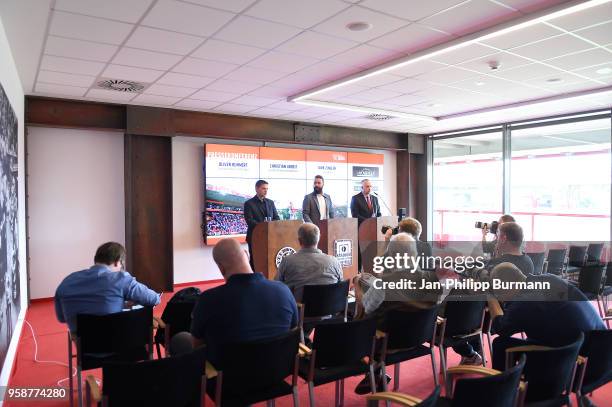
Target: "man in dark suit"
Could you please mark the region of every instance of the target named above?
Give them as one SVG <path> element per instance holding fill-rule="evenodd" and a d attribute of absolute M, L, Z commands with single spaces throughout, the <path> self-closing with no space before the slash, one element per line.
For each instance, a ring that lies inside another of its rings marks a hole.
<path fill-rule="evenodd" d="M 313 184 L 314 191 L 304 197 L 302 208 L 303 210 L 303 220 L 307 223 L 313 223 L 318 226 L 321 220 L 326 219 L 333 218 L 334 216 L 333 208 L 331 199 L 328 194 L 323 193 L 324 180 L 321 175 L 316 175 Z"/>
<path fill-rule="evenodd" d="M 258 180 L 255 185 L 256 195 L 244 203 L 244 217 L 248 226 L 246 240 L 248 244 L 250 260 L 250 264 L 253 270 L 254 270 L 252 247 L 252 237 L 253 231 L 256 225 L 262 222 L 273 220 L 280 220 L 274 202 L 266 197 L 268 190 L 268 182 L 264 180 Z"/>
<path fill-rule="evenodd" d="M 353 196 L 351 201 L 350 208 L 352 217 L 358 219 L 358 225 L 368 218 L 381 216 L 380 207 L 377 197 L 371 194 L 372 188 L 371 180 L 365 179 L 361 181 L 361 192 Z"/>

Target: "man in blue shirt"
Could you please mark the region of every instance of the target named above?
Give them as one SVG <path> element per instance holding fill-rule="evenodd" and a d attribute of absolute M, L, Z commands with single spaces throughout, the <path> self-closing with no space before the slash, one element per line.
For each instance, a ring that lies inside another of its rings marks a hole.
<path fill-rule="evenodd" d="M 493 320 L 492 331 L 499 335 L 493 342 L 493 368 L 502 371 L 505 367 L 505 350 L 510 347 L 535 344 L 556 347 L 566 345 L 576 340 L 581 332 L 586 333 L 592 330 L 602 330 L 606 329 L 602 320 L 586 297 L 577 288 L 556 276 L 548 274 L 536 276 L 531 275 L 526 277 L 516 266 L 510 263 L 502 263 L 493 269 L 490 275 L 491 281 L 495 279 L 503 282 L 550 283 L 550 290 L 511 289 L 513 288 L 494 290 L 494 296 L 505 304 L 502 310 L 497 300 L 489 300 L 489 309 Z M 524 331 L 527 339 L 515 338 L 511 335 Z"/>
<path fill-rule="evenodd" d="M 97 249 L 94 259 L 94 265 L 88 269 L 75 272 L 66 277 L 57 288 L 55 296 L 55 309 L 57 318 L 60 322 L 67 323 L 71 332 L 76 332 L 76 314 L 85 314 L 104 315 L 123 311 L 125 301 L 130 301 L 145 306 L 154 306 L 159 304 L 161 295 L 140 283 L 127 272 L 122 270 L 125 257 L 125 249 L 121 244 L 114 242 L 107 242 Z"/>
<path fill-rule="evenodd" d="M 193 346 L 197 347 L 205 343 L 208 349 L 208 358 L 214 365 L 219 359 L 219 346 L 226 343 L 256 340 L 275 337 L 281 335 L 297 325 L 298 319 L 297 305 L 293 296 L 287 286 L 280 282 L 267 280 L 262 274 L 253 272 L 250 267 L 248 255 L 235 239 L 222 239 L 214 248 L 213 257 L 227 284 L 204 291 L 197 302 L 192 315 L 191 333 L 193 337 Z"/>

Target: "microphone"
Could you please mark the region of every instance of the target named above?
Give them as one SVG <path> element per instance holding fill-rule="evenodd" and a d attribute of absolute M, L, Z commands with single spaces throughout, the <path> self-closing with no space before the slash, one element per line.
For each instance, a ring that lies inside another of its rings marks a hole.
<path fill-rule="evenodd" d="M 381 200 L 383 204 L 388 211 L 391 216 L 393 216 L 393 214 L 392 212 L 388 206 L 383 198 L 378 194 L 374 191 L 372 191 L 372 194 Z"/>

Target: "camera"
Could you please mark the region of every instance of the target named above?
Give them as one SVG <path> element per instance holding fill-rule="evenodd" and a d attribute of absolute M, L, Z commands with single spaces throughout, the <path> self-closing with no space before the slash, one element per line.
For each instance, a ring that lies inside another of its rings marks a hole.
<path fill-rule="evenodd" d="M 384 236 L 389 229 L 392 229 L 392 235 L 395 235 L 399 233 L 399 227 L 394 227 L 387 225 L 383 225 L 381 228 L 381 232 Z"/>
<path fill-rule="evenodd" d="M 481 222 L 479 221 L 475 223 L 475 228 L 479 229 L 483 229 L 484 227 L 488 227 L 488 229 L 489 233 L 496 234 L 498 229 L 499 223 L 500 222 L 495 221 L 490 222 L 492 223 Z"/>

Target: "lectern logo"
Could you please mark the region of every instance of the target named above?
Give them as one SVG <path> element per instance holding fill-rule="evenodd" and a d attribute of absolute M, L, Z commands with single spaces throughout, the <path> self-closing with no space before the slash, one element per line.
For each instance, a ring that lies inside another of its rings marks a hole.
<path fill-rule="evenodd" d="M 340 239 L 334 241 L 334 257 L 336 257 L 342 267 L 350 267 L 352 264 L 352 240 L 348 239 Z"/>
<path fill-rule="evenodd" d="M 284 257 L 291 255 L 296 253 L 296 250 L 291 247 L 282 247 L 278 252 L 275 259 L 275 263 L 277 268 L 278 268 Z"/>

